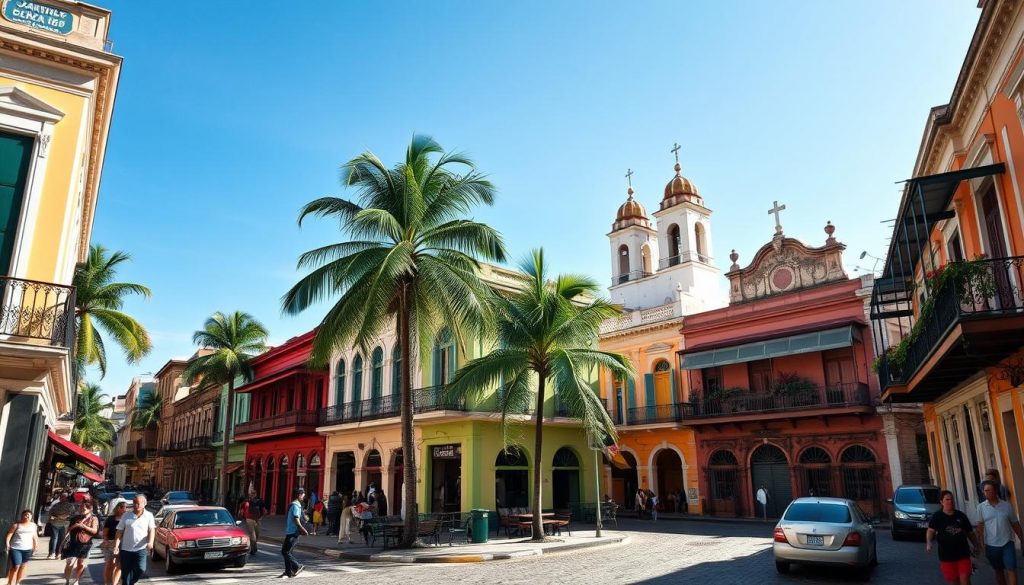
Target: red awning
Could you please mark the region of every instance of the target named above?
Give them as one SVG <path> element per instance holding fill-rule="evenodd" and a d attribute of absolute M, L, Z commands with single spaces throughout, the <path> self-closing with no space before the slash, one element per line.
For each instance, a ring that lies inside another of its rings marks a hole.
<path fill-rule="evenodd" d="M 104 482 L 103 476 L 92 472 L 83 472 L 82 475 L 91 481 L 98 483 Z"/>
<path fill-rule="evenodd" d="M 101 472 L 106 468 L 106 462 L 100 457 L 90 452 L 66 439 L 62 438 L 51 430 L 48 429 L 47 433 L 49 439 L 56 447 L 70 456 Z"/>

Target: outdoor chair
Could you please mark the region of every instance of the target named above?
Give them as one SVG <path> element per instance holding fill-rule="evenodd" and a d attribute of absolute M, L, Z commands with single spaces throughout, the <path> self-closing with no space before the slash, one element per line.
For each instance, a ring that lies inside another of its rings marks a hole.
<path fill-rule="evenodd" d="M 610 522 L 614 523 L 616 530 L 618 529 L 617 520 L 617 514 L 618 504 L 611 502 L 601 503 L 601 508 L 602 524 Z"/>
<path fill-rule="evenodd" d="M 471 535 L 470 530 L 470 526 L 471 518 L 467 517 L 465 520 L 460 522 L 458 514 L 453 514 L 448 523 L 447 530 L 449 538 L 449 546 L 452 546 L 457 539 L 464 543 L 468 543 Z"/>
<path fill-rule="evenodd" d="M 571 537 L 571 524 L 572 510 L 556 510 L 554 514 L 554 519 L 553 528 L 555 532 L 560 535 L 562 529 L 565 529 Z"/>
<path fill-rule="evenodd" d="M 441 522 L 435 519 L 426 520 L 420 521 L 417 533 L 417 538 L 421 539 L 425 542 L 433 541 L 433 544 L 439 545 L 439 530 Z"/>

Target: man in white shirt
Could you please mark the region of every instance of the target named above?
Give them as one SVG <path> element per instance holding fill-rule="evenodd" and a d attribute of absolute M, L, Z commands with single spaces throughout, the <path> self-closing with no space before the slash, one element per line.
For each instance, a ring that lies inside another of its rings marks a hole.
<path fill-rule="evenodd" d="M 984 545 L 985 554 L 995 571 L 997 585 L 1017 585 L 1016 562 L 1016 551 L 1013 539 L 1014 534 L 1024 543 L 1021 526 L 1010 504 L 1000 499 L 998 483 L 987 479 L 983 484 L 983 492 L 986 500 L 978 505 L 978 534 L 980 542 Z"/>
<path fill-rule="evenodd" d="M 142 495 L 138 495 L 134 498 L 132 510 L 123 515 L 117 527 L 113 551 L 114 555 L 118 556 L 121 567 L 121 585 L 133 585 L 146 574 L 148 555 L 153 549 L 156 532 L 155 520 L 152 514 L 146 510 L 147 499 Z"/>

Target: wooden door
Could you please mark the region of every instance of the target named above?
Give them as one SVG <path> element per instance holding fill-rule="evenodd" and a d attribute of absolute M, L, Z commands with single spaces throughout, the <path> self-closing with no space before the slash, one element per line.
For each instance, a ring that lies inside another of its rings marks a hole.
<path fill-rule="evenodd" d="M 33 144 L 33 139 L 23 136 L 0 134 L 0 274 L 8 274 L 19 222 Z"/>
<path fill-rule="evenodd" d="M 989 246 L 988 258 L 993 259 L 1007 258 L 1004 234 L 996 191 L 990 182 L 981 200 L 983 220 Z M 994 264 L 993 269 L 997 291 L 995 300 L 998 304 L 998 308 L 1006 308 L 1013 307 L 1015 303 L 1007 267 Z"/>

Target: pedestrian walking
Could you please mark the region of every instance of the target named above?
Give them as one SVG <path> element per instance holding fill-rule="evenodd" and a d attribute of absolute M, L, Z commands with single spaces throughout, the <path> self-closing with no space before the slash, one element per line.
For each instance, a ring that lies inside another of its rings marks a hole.
<path fill-rule="evenodd" d="M 322 501 L 318 501 L 312 505 L 312 521 L 313 527 L 312 534 L 316 536 L 324 522 L 326 508 Z"/>
<path fill-rule="evenodd" d="M 295 489 L 293 493 L 294 498 L 289 507 L 286 514 L 286 532 L 281 551 L 286 569 L 280 578 L 292 578 L 298 575 L 305 567 L 299 564 L 294 556 L 293 551 L 299 535 L 309 535 L 308 531 L 303 524 L 303 508 L 302 503 L 305 496 L 305 490 L 301 487 Z"/>
<path fill-rule="evenodd" d="M 57 503 L 52 505 L 48 513 L 48 522 L 51 526 L 51 535 L 48 547 L 48 552 L 47 559 L 56 558 L 59 554 L 59 545 L 64 541 L 71 518 L 77 514 L 77 507 L 70 501 L 66 492 L 60 492 Z"/>
<path fill-rule="evenodd" d="M 999 484 L 991 480 L 986 480 L 983 484 L 983 492 L 986 499 L 978 507 L 978 534 L 988 560 L 995 572 L 997 585 L 1017 585 L 1016 567 L 1016 551 L 1013 540 L 1014 534 L 1024 543 L 1021 526 L 1010 504 L 999 497 Z"/>
<path fill-rule="evenodd" d="M 38 546 L 38 525 L 34 522 L 31 510 L 23 510 L 18 522 L 12 524 L 7 532 L 5 545 L 9 560 L 10 567 L 7 574 L 7 585 L 17 585 L 24 580 L 27 564 Z"/>
<path fill-rule="evenodd" d="M 949 584 L 970 585 L 973 568 L 972 556 L 980 553 L 980 548 L 969 519 L 964 513 L 956 509 L 953 493 L 948 490 L 942 490 L 938 496 L 942 509 L 931 517 L 926 534 L 926 552 L 931 553 L 934 541 L 938 542 L 938 556 L 943 577 Z"/>
<path fill-rule="evenodd" d="M 657 513 L 658 499 L 656 495 L 652 490 L 648 489 L 646 496 L 646 505 L 650 513 L 652 520 L 655 521 L 657 520 Z"/>
<path fill-rule="evenodd" d="M 114 553 L 114 546 L 116 538 L 117 527 L 120 521 L 127 509 L 127 503 L 124 501 L 120 501 L 114 507 L 104 523 L 102 532 L 103 540 L 100 546 L 104 559 L 104 585 L 116 585 L 120 580 L 121 575 L 120 566 L 117 557 Z"/>
<path fill-rule="evenodd" d="M 353 518 L 353 506 L 345 506 L 342 511 L 339 521 L 338 543 L 351 544 L 351 525 Z"/>
<path fill-rule="evenodd" d="M 979 496 L 979 501 L 983 501 L 986 499 L 983 490 L 985 481 L 993 481 L 996 485 L 999 499 L 1008 501 L 1009 497 L 1009 493 L 1007 487 L 1001 483 L 999 471 L 994 468 L 988 468 L 985 473 L 985 479 L 977 485 L 977 492 Z"/>
<path fill-rule="evenodd" d="M 156 533 L 155 518 L 146 508 L 147 500 L 144 495 L 138 495 L 134 498 L 132 509 L 124 514 L 118 524 L 115 539 L 113 554 L 118 557 L 121 570 L 121 585 L 133 585 L 145 576 L 147 569 L 147 562 L 148 556 L 152 551 Z"/>
<path fill-rule="evenodd" d="M 66 542 L 61 549 L 61 558 L 66 561 L 64 572 L 65 585 L 73 584 L 78 585 L 84 570 L 91 549 L 93 537 L 98 533 L 100 528 L 98 519 L 93 512 L 92 502 L 87 500 L 81 504 L 81 514 L 73 519 L 73 523 L 69 526 L 68 533 L 65 538 Z"/>
<path fill-rule="evenodd" d="M 385 517 L 388 515 L 388 501 L 383 490 L 379 488 L 375 493 L 375 499 L 376 513 L 378 516 Z"/>
<path fill-rule="evenodd" d="M 328 527 L 327 536 L 337 536 L 339 532 L 340 519 L 343 508 L 343 499 L 339 491 L 335 490 L 330 495 L 327 502 L 327 515 Z"/>
<path fill-rule="evenodd" d="M 638 488 L 636 494 L 635 499 L 638 516 L 638 518 L 643 518 L 645 512 L 646 504 L 646 495 L 642 488 Z"/>
<path fill-rule="evenodd" d="M 258 497 L 254 491 L 250 491 L 248 498 L 242 501 L 239 507 L 238 516 L 243 520 L 250 537 L 250 556 L 255 556 L 258 549 L 258 542 L 260 535 L 260 522 L 265 510 L 262 500 Z"/>

